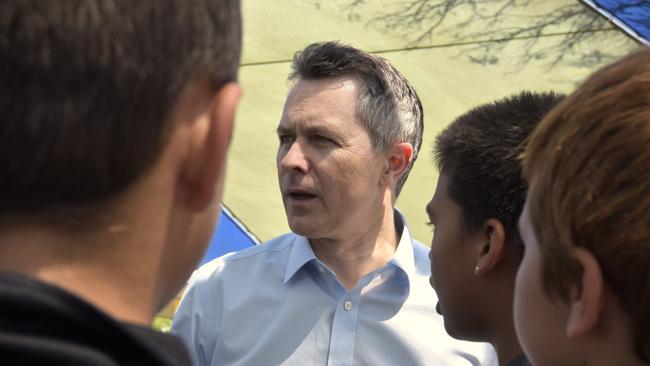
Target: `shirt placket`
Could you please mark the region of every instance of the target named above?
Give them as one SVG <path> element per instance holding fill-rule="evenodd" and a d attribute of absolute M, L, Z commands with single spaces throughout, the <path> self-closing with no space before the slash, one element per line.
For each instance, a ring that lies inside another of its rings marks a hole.
<path fill-rule="evenodd" d="M 362 290 L 369 284 L 370 280 L 376 277 L 374 273 L 361 279 L 360 283 L 356 287 L 339 298 L 333 319 L 330 338 L 330 343 L 327 366 L 349 366 L 353 365 L 354 359 L 354 352 L 358 323 L 358 317 Z"/>

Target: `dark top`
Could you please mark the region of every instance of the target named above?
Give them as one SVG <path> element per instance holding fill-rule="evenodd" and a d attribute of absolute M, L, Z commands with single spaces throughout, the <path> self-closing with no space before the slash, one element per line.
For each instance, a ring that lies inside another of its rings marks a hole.
<path fill-rule="evenodd" d="M 181 341 L 173 336 L 160 333 L 148 328 L 116 321 L 90 304 L 62 289 L 25 277 L 13 274 L 1 273 L 0 278 L 0 365 L 166 365 L 190 365 L 189 357 Z"/>
<path fill-rule="evenodd" d="M 507 364 L 507 366 L 531 366 L 531 365 L 527 358 L 525 354 L 522 354 L 516 357 Z"/>

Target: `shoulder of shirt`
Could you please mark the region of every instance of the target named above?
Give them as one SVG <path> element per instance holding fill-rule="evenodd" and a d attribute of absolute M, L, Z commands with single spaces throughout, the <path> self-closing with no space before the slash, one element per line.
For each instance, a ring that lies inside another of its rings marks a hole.
<path fill-rule="evenodd" d="M 288 246 L 292 245 L 297 236 L 293 233 L 289 233 L 279 236 L 261 244 L 236 252 L 229 253 L 206 263 L 193 272 L 192 279 L 194 281 L 207 278 L 211 276 L 215 273 L 221 272 L 226 265 L 241 261 L 254 260 L 260 257 L 268 256 L 281 251 L 285 250 Z"/>

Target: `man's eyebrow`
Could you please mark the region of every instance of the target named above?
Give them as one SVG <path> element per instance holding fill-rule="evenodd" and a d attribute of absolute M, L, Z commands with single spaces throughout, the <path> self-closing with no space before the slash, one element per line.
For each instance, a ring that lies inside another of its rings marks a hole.
<path fill-rule="evenodd" d="M 322 126 L 315 124 L 306 124 L 302 129 L 306 134 L 311 135 L 325 135 L 331 137 L 341 137 L 343 132 L 336 128 L 330 128 Z M 292 134 L 296 132 L 293 128 L 289 128 L 285 126 L 278 126 L 277 131 L 277 135 L 286 134 Z"/>
<path fill-rule="evenodd" d="M 337 136 L 339 135 L 335 129 L 327 128 L 325 128 L 321 126 L 308 126 L 305 128 L 305 132 L 310 135 L 320 135 Z"/>
<path fill-rule="evenodd" d="M 292 130 L 286 127 L 282 126 L 278 126 L 276 130 L 276 133 L 279 135 L 288 134 L 292 132 Z"/>

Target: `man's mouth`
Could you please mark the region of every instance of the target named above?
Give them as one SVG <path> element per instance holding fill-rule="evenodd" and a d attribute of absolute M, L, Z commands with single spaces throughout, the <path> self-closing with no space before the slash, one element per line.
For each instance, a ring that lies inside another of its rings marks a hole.
<path fill-rule="evenodd" d="M 289 190 L 287 196 L 292 199 L 299 201 L 306 201 L 317 197 L 317 195 L 310 192 L 305 191 L 301 190 Z"/>

